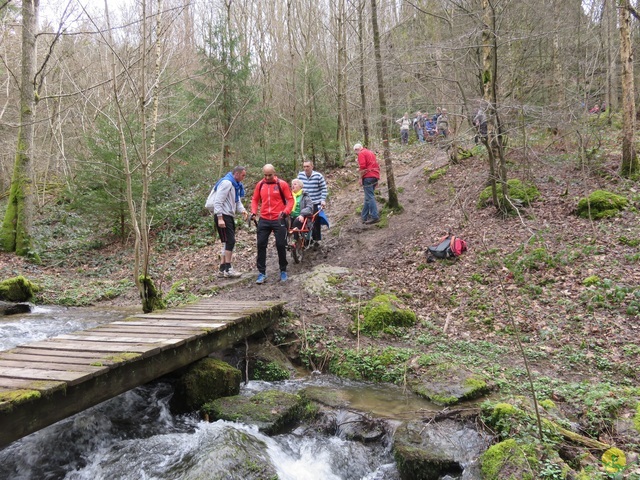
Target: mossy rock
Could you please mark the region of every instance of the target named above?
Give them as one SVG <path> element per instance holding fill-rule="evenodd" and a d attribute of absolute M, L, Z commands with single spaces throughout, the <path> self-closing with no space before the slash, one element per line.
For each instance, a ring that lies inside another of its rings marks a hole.
<path fill-rule="evenodd" d="M 476 399 L 490 392 L 492 386 L 482 377 L 467 370 L 463 366 L 452 364 L 443 364 L 435 367 L 424 368 L 416 372 L 407 383 L 411 391 L 439 405 L 450 406 L 464 401 Z"/>
<path fill-rule="evenodd" d="M 522 181 L 518 179 L 511 179 L 507 181 L 507 189 L 509 198 L 517 205 L 530 206 L 531 203 L 540 198 L 540 193 L 536 186 L 530 183 Z M 480 195 L 478 205 L 479 209 L 485 207 L 492 203 L 492 193 L 491 186 L 484 189 Z M 497 188 L 497 193 L 498 201 L 502 204 L 506 203 L 503 195 L 501 186 L 498 183 Z M 512 208 L 508 201 L 505 205 L 507 210 L 511 210 Z"/>
<path fill-rule="evenodd" d="M 345 390 L 331 389 L 324 387 L 309 386 L 301 390 L 299 393 L 311 401 L 333 408 L 346 409 L 350 404 L 348 396 Z"/>
<path fill-rule="evenodd" d="M 539 463 L 538 462 L 535 445 L 531 444 L 520 445 L 513 439 L 509 439 L 491 446 L 480 458 L 482 474 L 483 480 L 532 480 L 535 478 L 531 468 Z"/>
<path fill-rule="evenodd" d="M 256 425 L 264 434 L 271 435 L 283 432 L 286 428 L 300 420 L 305 414 L 308 401 L 303 396 L 295 394 L 273 390 L 257 393 L 253 397 L 235 396 L 220 398 L 203 405 L 202 412 L 208 416 L 210 420 L 224 420 Z"/>
<path fill-rule="evenodd" d="M 205 358 L 189 366 L 181 375 L 175 384 L 175 392 L 171 400 L 171 410 L 175 413 L 185 413 L 198 410 L 204 404 L 218 398 L 239 394 L 242 375 L 239 370 L 220 360 L 209 358 Z"/>
<path fill-rule="evenodd" d="M 446 174 L 449 168 L 448 166 L 445 166 L 434 171 L 429 175 L 428 180 L 429 184 L 434 182 Z"/>
<path fill-rule="evenodd" d="M 417 318 L 416 314 L 411 310 L 405 307 L 399 299 L 394 295 L 380 295 L 375 297 L 366 304 L 362 310 L 363 318 L 360 328 L 361 332 L 370 334 L 380 332 L 389 327 L 410 327 L 416 324 Z"/>
<path fill-rule="evenodd" d="M 285 380 L 290 378 L 295 369 L 286 356 L 275 346 L 266 340 L 256 344 L 250 345 L 249 352 L 249 357 L 253 359 L 249 367 L 249 378 L 254 380 L 273 381 Z"/>
<path fill-rule="evenodd" d="M 3 300 L 11 302 L 25 302 L 29 301 L 33 298 L 34 293 L 38 291 L 38 287 L 22 276 L 17 276 L 0 282 L 0 300 Z"/>
<path fill-rule="evenodd" d="M 625 197 L 603 190 L 596 190 L 587 197 L 582 199 L 578 202 L 577 211 L 578 216 L 585 218 L 590 218 L 596 220 L 617 215 L 622 210 L 627 207 L 629 201 Z"/>

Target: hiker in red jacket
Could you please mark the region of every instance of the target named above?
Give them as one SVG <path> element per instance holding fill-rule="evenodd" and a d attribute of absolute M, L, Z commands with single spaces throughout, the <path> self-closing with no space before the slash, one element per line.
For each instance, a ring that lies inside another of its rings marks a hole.
<path fill-rule="evenodd" d="M 294 206 L 294 200 L 289 186 L 287 182 L 279 179 L 275 174 L 275 169 L 273 165 L 267 163 L 263 168 L 264 179 L 257 184 L 254 190 L 251 205 L 251 214 L 254 219 L 260 207 L 260 216 L 257 227 L 257 267 L 259 274 L 256 283 L 263 284 L 266 280 L 266 253 L 269 237 L 272 231 L 275 237 L 280 271 L 280 281 L 286 281 L 288 278 L 286 270 L 288 264 L 286 254 L 287 218 Z"/>

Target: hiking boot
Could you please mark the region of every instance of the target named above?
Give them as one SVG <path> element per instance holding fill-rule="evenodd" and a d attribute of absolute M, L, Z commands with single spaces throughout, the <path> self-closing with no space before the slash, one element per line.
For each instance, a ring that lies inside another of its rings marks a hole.
<path fill-rule="evenodd" d="M 280 274 L 280 281 L 283 282 L 284 282 L 288 280 L 288 276 L 286 272 L 287 271 L 281 271 Z"/>
<path fill-rule="evenodd" d="M 372 218 L 364 222 L 365 225 L 369 225 L 376 224 L 380 222 L 380 218 Z"/>
<path fill-rule="evenodd" d="M 256 284 L 263 284 L 266 280 L 267 277 L 266 274 L 260 273 L 258 276 L 257 281 L 256 279 Z"/>
<path fill-rule="evenodd" d="M 227 275 L 224 274 L 227 272 L 223 271 L 218 271 L 217 275 L 219 278 L 223 278 Z"/>
<path fill-rule="evenodd" d="M 224 277 L 227 278 L 236 278 L 241 277 L 242 273 L 237 271 L 232 268 L 228 268 L 230 269 L 224 272 Z"/>

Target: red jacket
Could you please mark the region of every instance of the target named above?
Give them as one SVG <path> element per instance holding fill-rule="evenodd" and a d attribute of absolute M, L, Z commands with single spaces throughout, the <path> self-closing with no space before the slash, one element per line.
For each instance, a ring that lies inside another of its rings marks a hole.
<path fill-rule="evenodd" d="M 294 200 L 288 183 L 273 176 L 274 181 L 269 183 L 264 180 L 259 181 L 254 190 L 251 205 L 251 210 L 252 214 L 257 214 L 259 205 L 260 205 L 260 217 L 266 220 L 277 220 L 281 213 L 290 214 L 294 205 Z"/>
<path fill-rule="evenodd" d="M 380 167 L 373 152 L 365 148 L 363 148 L 358 154 L 357 158 L 359 166 L 359 170 L 364 172 L 361 178 L 373 178 L 380 179 Z"/>

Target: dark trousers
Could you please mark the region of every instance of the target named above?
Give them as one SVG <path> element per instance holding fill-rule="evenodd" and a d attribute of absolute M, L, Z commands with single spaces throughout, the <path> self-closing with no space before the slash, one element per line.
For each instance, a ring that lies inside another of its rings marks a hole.
<path fill-rule="evenodd" d="M 316 219 L 314 223 L 313 222 L 312 239 L 315 241 L 320 241 L 321 239 L 321 224 L 319 216 L 316 216 Z M 315 204 L 313 208 L 313 213 L 315 214 L 319 210 L 321 205 L 319 204 Z"/>
<path fill-rule="evenodd" d="M 273 231 L 275 237 L 280 271 L 286 271 L 288 263 L 287 261 L 286 250 L 287 223 L 286 219 L 278 220 L 267 220 L 260 218 L 258 223 L 257 232 L 257 260 L 256 265 L 259 272 L 265 274 L 266 272 L 266 255 L 267 247 L 270 235 Z"/>

